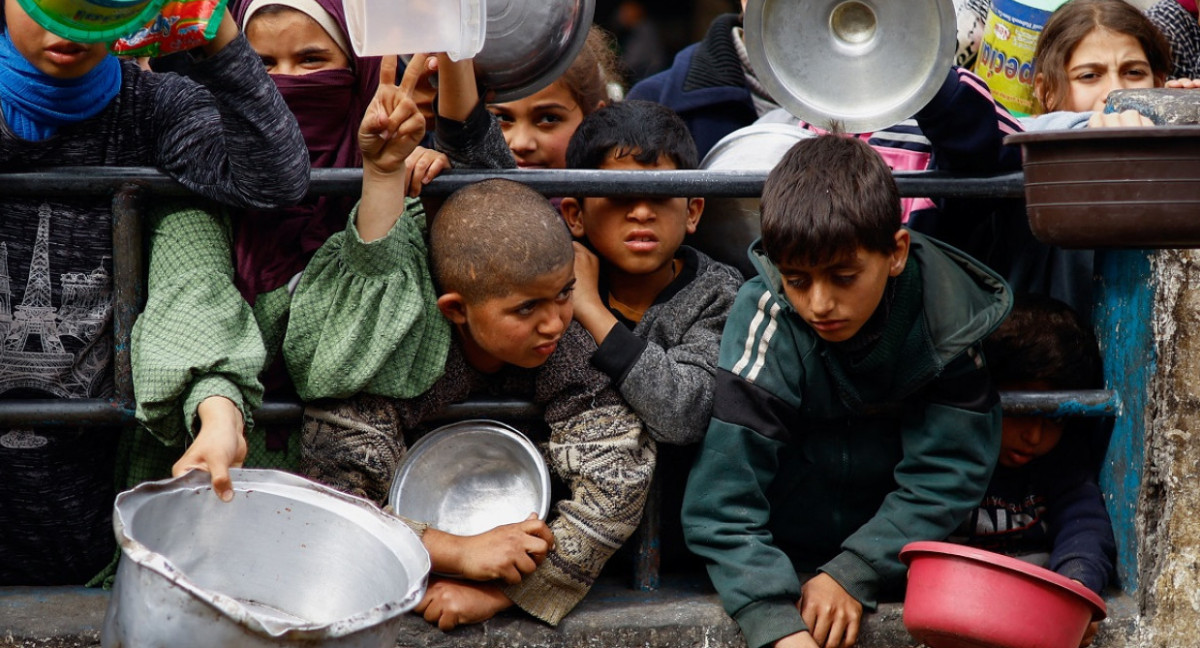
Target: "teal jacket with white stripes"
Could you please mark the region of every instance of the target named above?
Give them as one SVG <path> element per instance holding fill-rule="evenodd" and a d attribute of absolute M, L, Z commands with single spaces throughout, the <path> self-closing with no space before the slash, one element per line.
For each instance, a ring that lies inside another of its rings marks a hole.
<path fill-rule="evenodd" d="M 823 342 L 787 301 L 779 273 L 756 242 L 750 253 L 761 274 L 742 286 L 724 329 L 712 420 L 687 486 L 682 516 L 688 548 L 703 557 L 726 611 L 737 620 L 751 648 L 806 629 L 796 605 L 802 591 L 799 573 L 826 572 L 868 610 L 884 595 L 899 593 L 906 571 L 897 554 L 909 541 L 945 539 L 980 502 L 995 464 L 1001 436 L 999 403 L 978 344 L 1008 315 L 1013 297 L 1002 278 L 961 252 L 914 232 L 907 266 L 900 276 L 871 346 L 847 355 L 843 345 Z"/>

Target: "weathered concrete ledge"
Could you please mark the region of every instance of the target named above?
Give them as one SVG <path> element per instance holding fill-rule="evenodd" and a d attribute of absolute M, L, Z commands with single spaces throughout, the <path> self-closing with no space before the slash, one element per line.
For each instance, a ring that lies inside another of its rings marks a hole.
<path fill-rule="evenodd" d="M 663 588 L 654 592 L 636 592 L 617 582 L 604 582 L 556 629 L 515 614 L 501 616 L 483 624 L 443 633 L 412 614 L 406 619 L 397 646 L 401 648 L 646 648 L 746 648 L 736 624 L 723 612 L 716 597 L 702 580 L 689 578 L 668 579 Z M 81 588 L 0 588 L 0 648 L 97 648 L 109 593 Z M 918 645 L 903 628 L 901 604 L 886 604 L 865 620 L 858 646 L 865 648 L 908 648 Z M 1110 619 L 1103 625 L 1096 647 L 1138 646 L 1139 620 L 1131 599 L 1119 595 L 1108 599 Z"/>

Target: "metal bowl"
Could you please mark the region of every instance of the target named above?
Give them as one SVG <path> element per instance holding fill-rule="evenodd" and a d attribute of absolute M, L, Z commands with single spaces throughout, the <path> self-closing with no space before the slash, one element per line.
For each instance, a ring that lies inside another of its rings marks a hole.
<path fill-rule="evenodd" d="M 488 0 L 486 35 L 483 48 L 474 58 L 477 79 L 490 93 L 485 99 L 490 102 L 506 102 L 532 95 L 556 80 L 571 64 L 583 46 L 593 20 L 595 0 Z"/>
<path fill-rule="evenodd" d="M 748 54 L 756 75 L 774 99 L 795 116 L 825 129 L 833 119 L 841 122 L 846 132 L 870 133 L 909 118 L 934 97 L 953 61 L 957 42 L 957 20 L 950 0 L 749 0 L 744 23 Z"/>
<path fill-rule="evenodd" d="M 520 432 L 498 421 L 476 419 L 458 422 L 436 429 L 412 444 L 398 468 L 389 493 L 389 504 L 398 515 L 430 524 L 437 529 L 458 535 L 476 535 L 500 525 L 522 521 L 533 511 L 544 520 L 549 511 L 550 495 L 549 471 L 539 449 Z"/>
<path fill-rule="evenodd" d="M 349 648 L 394 645 L 404 613 L 416 605 L 424 594 L 431 561 L 419 538 L 404 523 L 369 502 L 280 471 L 232 469 L 235 497 L 229 504 L 213 495 L 208 473 L 193 471 L 177 479 L 145 483 L 116 497 L 114 527 L 122 554 L 102 633 L 103 646 L 249 647 L 310 646 Z"/>

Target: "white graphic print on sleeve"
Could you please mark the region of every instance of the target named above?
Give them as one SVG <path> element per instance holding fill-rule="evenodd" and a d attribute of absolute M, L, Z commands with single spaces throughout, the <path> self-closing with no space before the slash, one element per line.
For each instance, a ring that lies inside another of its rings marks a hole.
<path fill-rule="evenodd" d="M 37 209 L 38 224 L 30 258 L 25 288 L 19 302 L 15 303 L 13 279 L 10 273 L 9 242 L 0 243 L 0 393 L 21 389 L 44 392 L 57 397 L 74 398 L 100 396 L 99 385 L 105 382 L 101 373 L 108 368 L 112 352 L 111 345 L 104 333 L 112 306 L 111 275 L 102 265 L 89 273 L 69 272 L 60 275 L 60 305 L 55 307 L 51 262 L 51 207 L 44 202 Z"/>

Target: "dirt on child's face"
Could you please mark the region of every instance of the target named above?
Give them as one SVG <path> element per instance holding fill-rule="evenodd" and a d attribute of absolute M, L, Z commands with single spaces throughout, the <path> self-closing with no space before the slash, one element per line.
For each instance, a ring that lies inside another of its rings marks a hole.
<path fill-rule="evenodd" d="M 246 26 L 245 32 L 248 42 L 260 57 L 268 73 L 282 75 L 302 75 L 329 69 L 348 69 L 350 64 L 347 56 L 325 30 L 313 19 L 300 11 L 286 10 L 275 13 L 254 15 Z"/>
<path fill-rule="evenodd" d="M 668 284 L 674 269 L 670 265 L 686 235 L 695 232 L 703 207 L 703 199 L 675 198 L 606 197 L 590 197 L 582 199 L 577 218 L 588 241 L 615 273 L 650 278 L 660 272 Z M 599 168 L 607 170 L 674 170 L 677 166 L 664 155 L 650 165 L 639 162 L 631 154 L 618 156 L 611 154 Z"/>
<path fill-rule="evenodd" d="M 487 108 L 497 116 L 505 139 L 520 168 L 565 168 L 567 147 L 571 137 L 583 119 L 584 114 L 571 92 L 562 83 L 556 82 L 532 95 L 512 102 L 491 104 Z"/>
<path fill-rule="evenodd" d="M 109 53 L 104 43 L 87 44 L 77 43 L 61 38 L 42 27 L 28 15 L 16 0 L 4 0 L 4 14 L 10 36 L 17 51 L 38 70 L 52 77 L 62 79 L 73 79 L 85 75 L 97 66 Z"/>
<path fill-rule="evenodd" d="M 534 368 L 542 365 L 557 348 L 559 341 L 573 318 L 572 293 L 575 281 L 573 263 L 568 263 L 559 270 L 545 274 L 529 284 L 514 288 L 509 294 L 462 305 L 465 312 L 465 323 L 460 325 L 468 362 L 477 369 L 487 372 L 496 371 L 508 363 L 523 368 Z"/>
<path fill-rule="evenodd" d="M 889 277 L 898 276 L 906 265 L 908 248 L 908 232 L 901 229 L 897 234 L 898 249 L 889 255 L 859 247 L 852 255 L 845 255 L 814 265 L 794 260 L 779 263 L 785 294 L 792 306 L 819 337 L 829 342 L 840 342 L 848 340 L 858 333 L 874 313 L 881 301 Z"/>

